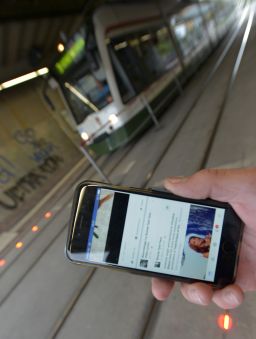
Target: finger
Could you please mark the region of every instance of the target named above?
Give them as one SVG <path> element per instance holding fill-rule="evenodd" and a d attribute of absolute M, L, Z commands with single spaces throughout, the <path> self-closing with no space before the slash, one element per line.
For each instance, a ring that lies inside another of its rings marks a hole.
<path fill-rule="evenodd" d="M 166 279 L 152 278 L 152 293 L 157 300 L 162 301 L 166 299 L 168 297 L 172 290 L 174 286 L 174 282 Z"/>
<path fill-rule="evenodd" d="M 208 305 L 211 301 L 213 295 L 213 291 L 211 287 L 208 285 L 203 283 L 199 283 L 187 284 L 183 283 L 182 285 L 181 283 L 181 291 L 183 295 L 186 299 L 192 303 L 205 306 L 206 305 Z"/>
<path fill-rule="evenodd" d="M 234 284 L 235 285 L 230 285 L 220 290 L 215 291 L 212 299 L 215 304 L 220 307 L 224 309 L 232 309 L 237 307 L 243 302 L 244 298 L 244 294 L 240 287 L 239 286 Z"/>
<path fill-rule="evenodd" d="M 204 199 L 208 197 L 214 199 L 221 201 L 238 202 L 238 198 L 242 202 L 245 196 L 248 200 L 248 195 L 254 196 L 256 192 L 255 177 L 256 179 L 256 169 L 206 169 L 200 171 L 189 177 L 179 177 L 169 178 L 165 180 L 164 184 L 166 188 L 175 194 L 191 198 L 200 199 Z"/>

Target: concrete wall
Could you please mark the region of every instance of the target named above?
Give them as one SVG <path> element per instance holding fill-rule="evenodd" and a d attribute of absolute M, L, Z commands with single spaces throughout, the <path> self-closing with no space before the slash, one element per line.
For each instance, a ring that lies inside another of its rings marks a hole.
<path fill-rule="evenodd" d="M 37 79 L 1 92 L 0 95 L 0 191 L 0 230 L 6 227 L 10 220 L 15 220 L 14 215 L 18 216 L 23 214 L 34 206 L 47 191 L 78 161 L 81 156 L 79 150 L 75 147 L 74 143 L 78 143 L 78 138 L 61 116 L 66 109 L 61 99 L 58 95 L 56 89 L 50 93 L 54 104 L 55 110 L 51 110 L 45 102 L 42 95 L 43 79 Z"/>

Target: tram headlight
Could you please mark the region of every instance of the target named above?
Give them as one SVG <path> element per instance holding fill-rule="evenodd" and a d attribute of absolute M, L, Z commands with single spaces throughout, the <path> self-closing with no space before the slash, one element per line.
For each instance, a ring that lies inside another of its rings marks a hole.
<path fill-rule="evenodd" d="M 113 125 L 117 123 L 118 122 L 118 118 L 115 114 L 111 114 L 108 118 L 109 122 L 113 124 Z"/>
<path fill-rule="evenodd" d="M 63 44 L 62 43 L 58 43 L 57 48 L 58 52 L 61 53 L 63 52 L 65 48 Z"/>
<path fill-rule="evenodd" d="M 81 134 L 81 138 L 85 141 L 88 141 L 89 137 L 87 133 L 86 132 L 82 132 Z"/>

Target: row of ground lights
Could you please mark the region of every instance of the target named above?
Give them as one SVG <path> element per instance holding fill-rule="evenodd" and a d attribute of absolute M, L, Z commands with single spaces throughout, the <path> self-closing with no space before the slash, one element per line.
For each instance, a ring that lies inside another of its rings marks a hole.
<path fill-rule="evenodd" d="M 25 244 L 21 241 L 19 241 L 15 244 L 15 248 L 18 249 L 22 248 L 24 245 Z M 34 233 L 38 232 L 40 229 L 38 225 L 34 225 L 33 227 L 32 225 L 31 231 Z M 0 258 L 0 267 L 4 267 L 5 266 L 7 262 L 6 259 L 2 258 Z M 45 219 L 50 219 L 52 215 L 52 212 L 49 211 L 45 213 L 44 216 Z"/>

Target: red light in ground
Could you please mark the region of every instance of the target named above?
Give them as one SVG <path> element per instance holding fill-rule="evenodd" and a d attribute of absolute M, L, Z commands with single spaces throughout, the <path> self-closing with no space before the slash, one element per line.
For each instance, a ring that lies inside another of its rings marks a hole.
<path fill-rule="evenodd" d="M 19 248 L 23 247 L 23 242 L 17 242 L 15 246 L 17 249 L 21 249 Z"/>
<path fill-rule="evenodd" d="M 52 214 L 53 213 L 49 211 L 44 214 L 45 219 L 47 219 L 51 218 Z"/>
<path fill-rule="evenodd" d="M 232 317 L 228 314 L 221 314 L 220 316 L 219 314 L 218 320 L 218 324 L 221 329 L 227 331 L 232 329 L 233 324 Z"/>
<path fill-rule="evenodd" d="M 39 226 L 35 225 L 34 225 L 31 230 L 33 231 L 31 232 L 37 232 L 39 230 Z"/>
<path fill-rule="evenodd" d="M 0 259 L 0 267 L 1 267 L 5 266 L 6 262 L 6 260 L 4 259 Z"/>

